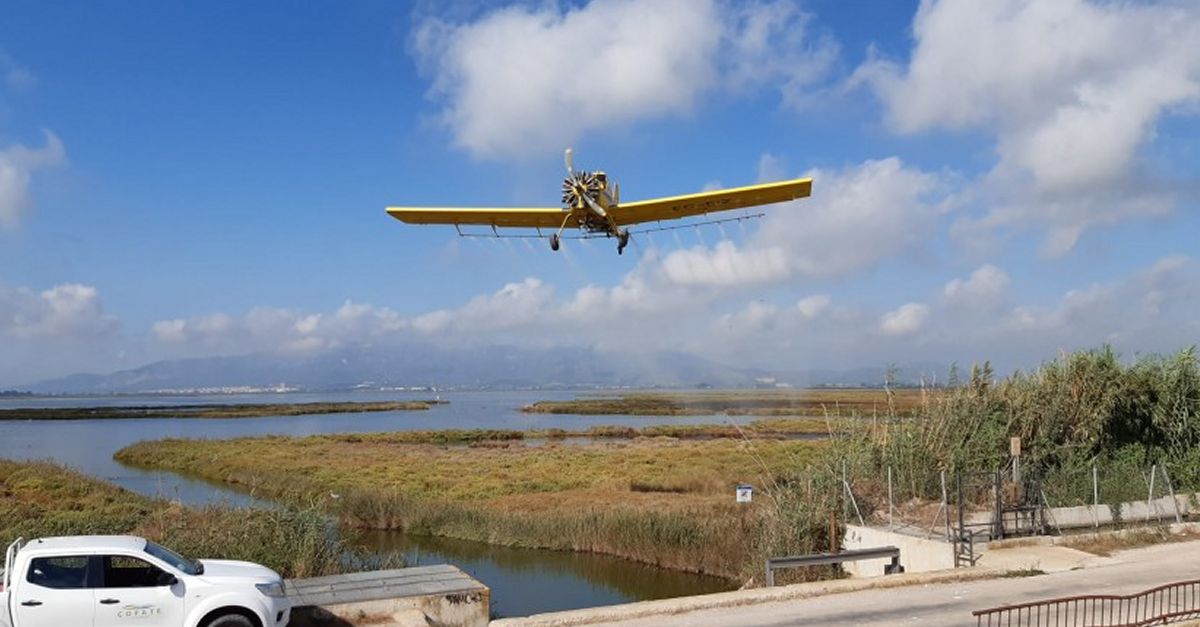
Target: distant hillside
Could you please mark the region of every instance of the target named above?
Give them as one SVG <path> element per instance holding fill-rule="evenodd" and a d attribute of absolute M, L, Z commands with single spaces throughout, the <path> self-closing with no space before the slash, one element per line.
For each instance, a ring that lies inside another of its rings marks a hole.
<path fill-rule="evenodd" d="M 368 382 L 373 386 L 419 386 L 498 388 L 607 386 L 693 386 L 699 384 L 736 387 L 754 384 L 752 375 L 689 355 L 665 353 L 648 356 L 630 356 L 579 348 L 537 349 L 498 346 L 479 349 L 449 349 L 422 344 L 386 349 L 347 349 L 302 356 L 262 354 L 186 359 L 156 362 L 135 369 L 106 374 L 79 374 L 22 387 L 38 393 L 130 393 L 161 390 L 244 386 L 263 387 L 281 384 L 309 390 L 341 390 Z"/>
<path fill-rule="evenodd" d="M 36 393 L 110 394 L 205 388 L 286 386 L 311 391 L 343 390 L 366 384 L 371 387 L 418 386 L 493 388 L 632 387 L 745 387 L 782 385 L 800 387 L 829 385 L 850 387 L 882 385 L 885 369 L 881 367 L 842 371 L 824 370 L 779 372 L 734 368 L 686 353 L 624 354 L 581 348 L 546 349 L 504 346 L 465 349 L 439 347 L 425 343 L 394 347 L 344 349 L 304 355 L 257 354 L 159 361 L 139 368 L 106 374 L 78 374 L 21 387 Z M 916 383 L 923 374 L 944 377 L 945 369 L 936 365 L 902 366 L 899 383 Z"/>

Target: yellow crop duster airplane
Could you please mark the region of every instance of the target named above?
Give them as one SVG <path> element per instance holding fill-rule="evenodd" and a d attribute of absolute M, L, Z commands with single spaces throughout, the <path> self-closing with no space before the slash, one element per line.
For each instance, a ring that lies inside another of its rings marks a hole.
<path fill-rule="evenodd" d="M 549 235 L 550 249 L 558 251 L 564 229 L 575 228 L 597 236 L 617 237 L 619 255 L 628 244 L 631 225 L 681 218 L 787 201 L 810 196 L 812 180 L 805 178 L 626 203 L 620 202 L 618 185 L 603 172 L 575 171 L 572 152 L 569 147 L 564 154 L 568 174 L 562 184 L 562 207 L 464 208 L 442 207 L 388 207 L 387 212 L 396 219 L 413 224 L 469 225 L 491 226 L 498 237 L 497 228 L 529 228 L 538 230 L 537 237 L 541 237 L 541 229 L 558 229 Z"/>

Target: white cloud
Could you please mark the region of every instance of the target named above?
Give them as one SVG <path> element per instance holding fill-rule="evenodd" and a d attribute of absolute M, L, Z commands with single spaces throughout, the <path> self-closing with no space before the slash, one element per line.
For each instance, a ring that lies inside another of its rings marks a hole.
<path fill-rule="evenodd" d="M 1008 274 L 1003 270 L 990 264 L 985 264 L 973 272 L 968 279 L 953 279 L 946 284 L 943 291 L 947 300 L 953 303 L 977 307 L 984 307 L 994 305 L 1006 292 L 1011 282 Z"/>
<path fill-rule="evenodd" d="M 255 307 L 239 317 L 221 313 L 158 321 L 150 328 L 150 337 L 161 350 L 173 355 L 239 354 L 258 351 L 281 351 L 302 352 L 391 340 L 410 328 L 410 321 L 389 308 L 372 306 L 348 301 L 332 312 L 311 314 L 270 307 Z"/>
<path fill-rule="evenodd" d="M 789 261 L 785 252 L 777 247 L 753 248 L 741 251 L 732 241 L 723 240 L 710 249 L 703 247 L 673 251 L 662 260 L 662 271 L 669 282 L 682 285 L 730 286 L 776 282 L 786 278 L 790 275 Z"/>
<path fill-rule="evenodd" d="M 710 248 L 702 247 L 673 251 L 661 261 L 664 277 L 671 283 L 693 286 L 727 286 L 777 283 L 794 277 L 817 278 L 845 277 L 871 269 L 882 259 L 919 249 L 933 234 L 939 217 L 948 207 L 939 176 L 905 166 L 899 158 L 891 157 L 840 170 L 813 170 L 804 175 L 814 178 L 814 196 L 770 208 L 757 233 L 741 247 L 725 240 Z"/>
<path fill-rule="evenodd" d="M 612 287 L 588 286 L 562 296 L 534 277 L 507 285 L 457 306 L 406 318 L 387 308 L 348 303 L 331 313 L 305 313 L 259 307 L 241 316 L 217 315 L 159 322 L 153 329 L 157 353 L 175 356 L 272 351 L 310 351 L 343 346 L 400 343 L 411 339 L 463 346 L 505 345 L 583 347 L 629 352 L 631 356 L 665 350 L 688 352 L 732 365 L 794 370 L 800 368 L 847 368 L 898 362 L 991 359 L 1001 367 L 1027 367 L 1064 349 L 1087 348 L 1109 341 L 1126 352 L 1172 350 L 1194 343 L 1200 335 L 1200 321 L 1194 313 L 1200 305 L 1200 273 L 1193 259 L 1170 256 L 1129 276 L 1068 290 L 1056 301 L 1012 304 L 1011 279 L 1004 270 L 987 264 L 932 291 L 925 302 L 907 302 L 890 308 L 831 299 L 827 294 L 808 295 L 789 305 L 754 297 L 730 310 L 728 293 L 701 287 L 683 287 L 666 281 L 655 262 L 645 262 Z"/>
<path fill-rule="evenodd" d="M 98 291 L 94 287 L 76 284 L 64 284 L 36 293 L 27 288 L 0 289 L 0 334 L 19 339 L 46 339 L 56 341 L 68 341 L 89 340 L 108 336 L 116 331 L 117 323 L 115 318 L 105 313 Z"/>
<path fill-rule="evenodd" d="M 512 6 L 491 11 L 473 22 L 453 23 L 435 18 L 425 19 L 413 34 L 411 47 L 420 64 L 433 77 L 432 96 L 445 105 L 441 115 L 460 145 L 479 157 L 525 156 L 558 150 L 585 133 L 692 110 L 700 95 L 724 83 L 740 88 L 778 82 L 785 96 L 821 73 L 834 57 L 833 44 L 823 40 L 811 44 L 805 35 L 808 18 L 792 1 L 728 3 L 711 0 L 593 0 L 579 7 L 552 3 Z"/>
<path fill-rule="evenodd" d="M 828 309 L 833 300 L 827 295 L 813 295 L 802 299 L 797 303 L 796 308 L 803 318 L 810 320 L 820 315 Z"/>
<path fill-rule="evenodd" d="M 885 313 L 880 319 L 880 329 L 884 334 L 895 336 L 911 335 L 917 332 L 922 328 L 929 317 L 931 309 L 928 305 L 919 303 L 907 303 L 892 311 Z"/>
<path fill-rule="evenodd" d="M 477 296 L 462 307 L 454 310 L 439 310 L 416 317 L 412 322 L 413 328 L 424 333 L 472 333 L 517 327 L 532 322 L 552 304 L 554 299 L 554 289 L 536 278 L 528 278 L 521 282 L 507 284 L 494 294 Z"/>
<path fill-rule="evenodd" d="M 13 229 L 19 226 L 22 216 L 33 205 L 29 195 L 29 187 L 34 171 L 62 164 L 65 159 L 65 151 L 59 138 L 49 131 L 45 131 L 45 146 L 35 149 L 16 144 L 0 150 L 0 228 Z"/>
<path fill-rule="evenodd" d="M 1191 3 L 1146 3 L 1015 0 L 923 0 L 914 21 L 915 47 L 906 66 L 875 58 L 859 68 L 853 80 L 869 83 L 885 102 L 889 124 L 902 134 L 935 129 L 979 129 L 995 134 L 998 162 L 980 190 L 991 207 L 981 218 L 963 218 L 954 233 L 968 242 L 982 242 L 998 229 L 1046 228 L 1048 236 L 1041 252 L 1052 257 L 1068 252 L 1087 228 L 1137 216 L 1162 215 L 1175 206 L 1172 195 L 1134 183 L 1141 176 L 1138 150 L 1153 140 L 1159 119 L 1200 101 L 1200 4 Z"/>

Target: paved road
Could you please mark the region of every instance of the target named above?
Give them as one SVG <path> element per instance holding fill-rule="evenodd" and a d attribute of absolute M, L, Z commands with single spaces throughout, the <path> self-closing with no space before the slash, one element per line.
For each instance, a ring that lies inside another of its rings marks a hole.
<path fill-rule="evenodd" d="M 606 624 L 622 627 L 680 626 L 701 627 L 769 627 L 803 625 L 889 625 L 912 624 L 924 627 L 951 625 L 975 625 L 972 610 L 1043 599 L 1084 594 L 1127 594 L 1171 582 L 1200 578 L 1200 540 L 1115 553 L 1112 561 L 1091 568 L 1027 577 L 925 585 L 853 592 L 791 601 L 697 611 L 675 616 L 661 616 Z"/>

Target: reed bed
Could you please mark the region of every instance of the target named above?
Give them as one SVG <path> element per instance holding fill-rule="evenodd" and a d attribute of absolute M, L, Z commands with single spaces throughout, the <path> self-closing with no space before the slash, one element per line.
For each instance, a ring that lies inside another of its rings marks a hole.
<path fill-rule="evenodd" d="M 1032 371 L 997 379 L 987 363 L 973 368 L 967 381 L 926 399 L 913 415 L 889 414 L 871 419 L 836 423 L 841 429 L 828 453 L 846 464 L 856 492 L 864 494 L 866 503 L 881 501 L 887 469 L 891 469 L 895 491 L 916 500 L 940 500 L 940 472 L 993 472 L 1009 465 L 1010 437 L 1021 438 L 1023 476 L 1040 479 L 1042 488 L 1055 504 L 1077 505 L 1092 502 L 1092 467 L 1098 468 L 1103 503 L 1146 499 L 1148 470 L 1155 464 L 1167 470 L 1177 492 L 1200 490 L 1200 370 L 1194 349 L 1124 360 L 1109 347 L 1064 354 Z"/>
<path fill-rule="evenodd" d="M 190 556 L 254 561 L 269 566 L 287 577 L 305 577 L 353 571 L 368 563 L 348 550 L 339 537 L 336 529 L 324 515 L 313 509 L 247 509 L 218 506 L 190 508 L 162 499 L 151 499 L 49 462 L 18 462 L 0 459 L 0 538 L 10 539 L 60 535 L 129 534 L 144 536 Z"/>
<path fill-rule="evenodd" d="M 818 417 L 889 413 L 905 415 L 912 413 L 935 392 L 916 389 L 853 388 L 849 389 L 702 391 L 688 392 L 647 392 L 600 398 L 583 397 L 566 401 L 540 401 L 521 408 L 528 413 L 595 415 L 714 415 L 799 416 Z"/>
<path fill-rule="evenodd" d="M 747 481 L 770 493 L 786 477 L 808 465 L 824 443 L 788 439 L 680 438 L 642 435 L 580 444 L 548 441 L 537 446 L 461 446 L 462 441 L 502 443 L 517 439 L 511 432 L 479 432 L 363 434 L 298 438 L 275 437 L 226 440 L 165 440 L 135 444 L 116 453 L 122 463 L 175 471 L 231 484 L 256 495 L 329 511 L 346 525 L 466 539 L 501 545 L 605 553 L 660 566 L 746 581 L 757 574 L 767 554 L 805 543 L 821 544 L 829 527 L 825 518 L 817 529 L 795 526 L 796 519 L 781 517 L 773 497 L 765 496 L 746 506 L 734 502 L 734 486 Z"/>

